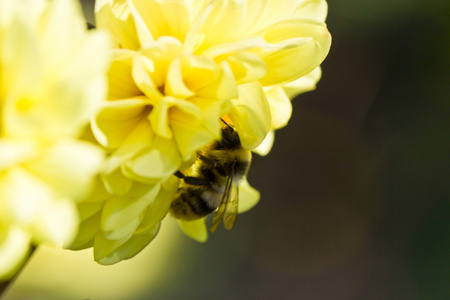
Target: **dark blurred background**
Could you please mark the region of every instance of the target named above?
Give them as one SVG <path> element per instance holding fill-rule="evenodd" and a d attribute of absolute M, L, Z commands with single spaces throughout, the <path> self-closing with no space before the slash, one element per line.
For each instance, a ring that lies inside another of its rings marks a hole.
<path fill-rule="evenodd" d="M 333 38 L 331 52 L 323 64 L 323 76 L 316 90 L 302 95 L 293 101 L 294 110 L 292 118 L 287 127 L 277 132 L 274 148 L 267 157 L 255 157 L 249 175 L 249 182 L 261 192 L 261 201 L 254 209 L 240 216 L 232 231 L 219 230 L 204 244 L 197 243 L 180 234 L 178 242 L 159 277 L 157 285 L 148 282 L 149 289 L 126 299 L 328 299 L 336 300 L 383 299 L 450 299 L 450 204 L 449 176 L 450 164 L 450 2 L 445 0 L 380 0 L 374 1 L 346 0 L 330 1 L 327 23 Z M 83 1 L 89 12 L 93 1 Z"/>

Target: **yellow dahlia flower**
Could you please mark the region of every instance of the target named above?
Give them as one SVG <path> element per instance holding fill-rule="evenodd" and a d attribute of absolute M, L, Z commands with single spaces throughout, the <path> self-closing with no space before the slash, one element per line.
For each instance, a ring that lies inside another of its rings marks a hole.
<path fill-rule="evenodd" d="M 105 33 L 88 32 L 79 5 L 75 0 L 0 0 L 0 280 L 7 279 L 13 275 L 26 257 L 31 244 L 43 243 L 60 246 L 71 242 L 76 234 L 79 220 L 75 202 L 82 200 L 90 191 L 93 179 L 98 172 L 104 155 L 101 148 L 77 138 L 106 94 L 106 72 L 108 65 L 106 51 L 109 42 Z"/>
<path fill-rule="evenodd" d="M 331 37 L 324 22 L 327 12 L 326 0 L 211 0 L 196 1 L 190 0 L 96 0 L 96 26 L 110 32 L 115 47 L 111 50 L 113 61 L 108 73 L 108 100 L 92 120 L 92 131 L 95 138 L 109 153 L 103 174 L 98 180 L 96 193 L 103 196 L 90 196 L 88 201 L 79 205 L 82 221 L 79 234 L 71 248 L 80 249 L 93 246 L 95 259 L 102 264 L 111 264 L 135 255 L 156 235 L 161 221 L 166 215 L 180 181 L 173 176 L 174 172 L 188 168 L 195 162 L 197 150 L 221 137 L 221 118 L 225 118 L 235 126 L 244 148 L 263 154 L 269 152 L 273 138 L 273 131 L 286 125 L 291 115 L 290 98 L 300 92 L 313 89 L 320 76 L 320 65 L 330 49 Z M 257 203 L 260 194 L 245 182 L 240 185 L 240 212 L 245 211 Z M 199 241 L 206 240 L 206 227 L 202 219 L 194 222 L 181 222 L 182 229 L 191 237 Z"/>

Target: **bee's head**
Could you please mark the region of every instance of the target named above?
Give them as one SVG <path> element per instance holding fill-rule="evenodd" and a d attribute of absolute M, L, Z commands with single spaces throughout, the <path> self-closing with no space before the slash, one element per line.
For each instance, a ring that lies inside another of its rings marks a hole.
<path fill-rule="evenodd" d="M 222 128 L 222 138 L 220 142 L 219 140 L 219 145 L 217 145 L 217 149 L 235 149 L 241 147 L 241 144 L 240 139 L 238 134 L 233 127 L 226 123 L 225 124 L 227 125 Z"/>

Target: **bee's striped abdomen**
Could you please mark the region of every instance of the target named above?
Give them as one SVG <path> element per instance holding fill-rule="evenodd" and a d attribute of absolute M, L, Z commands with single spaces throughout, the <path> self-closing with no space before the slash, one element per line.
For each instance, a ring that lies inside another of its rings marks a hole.
<path fill-rule="evenodd" d="M 170 210 L 171 213 L 175 218 L 188 221 L 198 219 L 204 217 L 213 212 L 216 208 L 210 208 L 207 204 L 202 197 L 202 193 L 198 193 L 198 188 L 183 187 L 178 189 L 177 196 L 173 202 L 171 203 Z"/>

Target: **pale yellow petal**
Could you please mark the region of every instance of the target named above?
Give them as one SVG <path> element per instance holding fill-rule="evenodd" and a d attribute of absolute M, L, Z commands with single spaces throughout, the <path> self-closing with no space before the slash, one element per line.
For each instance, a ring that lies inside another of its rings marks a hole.
<path fill-rule="evenodd" d="M 168 139 L 172 139 L 172 133 L 171 129 L 169 125 L 169 110 L 176 104 L 177 100 L 172 97 L 163 97 L 158 102 L 152 110 L 148 117 L 151 124 L 153 130 L 155 134 L 163 138 Z"/>
<path fill-rule="evenodd" d="M 321 68 L 317 67 L 316 69 L 304 76 L 292 82 L 283 85 L 282 87 L 288 97 L 291 99 L 300 94 L 306 92 L 310 91 L 315 89 L 317 83 L 321 77 Z"/>
<path fill-rule="evenodd" d="M 65 248 L 73 250 L 79 250 L 91 247 L 93 246 L 94 239 L 96 235 L 100 232 L 100 227 L 101 211 L 100 211 L 79 223 L 79 229 L 76 237 L 71 244 L 66 246 Z"/>
<path fill-rule="evenodd" d="M 165 1 L 149 0 L 128 0 L 129 4 L 136 21 L 139 20 L 139 23 L 145 24 L 145 27 L 154 39 L 163 36 L 171 36 L 175 37 L 181 41 L 183 41 L 186 34 L 190 27 L 190 21 L 189 8 L 186 1 L 178 0 Z"/>
<path fill-rule="evenodd" d="M 179 221 L 180 226 L 184 233 L 189 237 L 197 241 L 202 243 L 207 241 L 208 236 L 208 232 L 206 227 L 205 220 L 203 217 L 202 219 L 191 221 Z"/>
<path fill-rule="evenodd" d="M 214 98 L 220 100 L 227 100 L 237 98 L 238 94 L 236 82 L 232 71 L 228 63 L 222 62 L 220 66 L 219 72 L 217 72 L 217 75 L 211 83 L 198 90 L 197 91 L 197 95 L 201 97 L 210 98 Z"/>
<path fill-rule="evenodd" d="M 180 54 L 183 50 L 181 42 L 175 38 L 170 36 L 164 36 L 149 44 L 140 50 L 140 58 L 142 61 L 143 67 L 148 73 L 156 87 L 161 90 L 165 89 L 167 79 L 166 79 L 169 67 Z"/>
<path fill-rule="evenodd" d="M 87 197 L 81 202 L 84 203 L 95 205 L 95 203 L 102 202 L 106 200 L 111 195 L 106 188 L 105 185 L 100 176 L 97 176 L 94 180 L 93 185 L 91 191 Z M 81 218 L 83 219 L 83 214 L 81 214 Z"/>
<path fill-rule="evenodd" d="M 103 232 L 113 231 L 128 224 L 133 220 L 142 214 L 145 209 L 155 198 L 159 191 L 159 185 L 150 185 L 134 182 L 133 187 L 127 195 L 123 196 L 113 196 L 106 202 L 102 212 L 101 223 L 101 228 Z"/>
<path fill-rule="evenodd" d="M 66 139 L 60 141 L 43 153 L 36 159 L 27 164 L 27 168 L 40 178 L 44 182 L 48 184 L 59 197 L 66 197 L 76 201 L 85 198 L 92 187 L 93 178 L 98 174 L 104 155 L 102 149 L 90 143 L 78 141 L 70 139 Z"/>
<path fill-rule="evenodd" d="M 130 220 L 128 223 L 121 226 L 113 230 L 109 231 L 102 231 L 103 236 L 108 239 L 111 240 L 121 240 L 127 238 L 131 238 L 133 235 L 136 229 L 139 225 L 140 224 L 142 219 L 143 213 L 140 214 L 140 215 Z"/>
<path fill-rule="evenodd" d="M 34 222 L 38 215 L 50 205 L 53 200 L 54 202 L 55 195 L 49 186 L 44 183 L 37 177 L 32 174 L 25 169 L 21 168 L 14 168 L 7 172 L 3 173 L 0 182 L 0 199 L 2 199 L 2 210 L 0 210 L 0 217 L 4 220 L 12 218 L 19 224 L 28 226 Z M 27 187 L 26 189 L 22 187 Z"/>
<path fill-rule="evenodd" d="M 255 206 L 259 201 L 260 197 L 260 192 L 251 186 L 249 184 L 247 180 L 246 179 L 242 181 L 241 181 L 239 185 L 239 205 L 238 209 L 239 213 L 243 213 L 249 210 Z"/>
<path fill-rule="evenodd" d="M 208 98 L 221 100 L 226 99 L 237 98 L 237 92 L 236 83 L 232 71 L 227 63 L 216 64 L 211 58 L 191 55 L 183 55 L 172 62 L 168 71 L 165 89 L 166 94 L 181 98 L 191 98 L 194 94 L 198 97 Z"/>
<path fill-rule="evenodd" d="M 49 4 L 41 17 L 39 24 L 40 26 L 42 51 L 47 54 L 49 58 L 44 62 L 47 64 L 51 63 L 57 65 L 64 61 L 65 61 L 67 54 L 71 53 L 74 45 L 74 41 L 84 36 L 86 29 L 80 5 L 74 1 L 57 0 L 49 1 Z M 60 30 L 64 27 L 64 31 Z"/>
<path fill-rule="evenodd" d="M 24 139 L 16 140 L 10 139 L 0 138 L 0 171 L 5 170 L 14 166 L 30 159 L 36 156 L 38 150 L 38 146 L 36 142 L 32 140 L 28 139 Z"/>
<path fill-rule="evenodd" d="M 151 148 L 145 149 L 136 155 L 133 159 L 129 160 L 122 165 L 122 170 L 128 177 L 138 181 L 151 183 L 153 182 L 157 182 L 170 176 L 176 171 L 181 163 L 181 157 L 174 140 L 169 140 L 155 136 L 152 143 Z"/>
<path fill-rule="evenodd" d="M 130 190 L 132 188 L 133 182 L 130 178 L 127 177 L 123 174 L 121 169 L 117 167 L 117 168 L 112 171 L 106 173 L 101 176 L 103 182 L 106 190 L 110 195 L 123 196 L 127 194 Z M 111 168 L 112 170 L 111 165 L 107 166 Z"/>
<path fill-rule="evenodd" d="M 246 52 L 241 52 L 233 55 L 228 56 L 226 60 L 229 64 L 231 68 L 236 81 L 238 84 L 247 83 L 257 80 L 265 76 L 267 72 L 267 68 L 265 63 L 263 59 L 256 55 L 252 53 Z"/>
<path fill-rule="evenodd" d="M 171 63 L 167 73 L 166 84 L 164 87 L 164 91 L 166 95 L 168 95 L 181 98 L 185 98 L 192 97 L 195 93 L 188 87 L 184 81 L 182 70 L 182 62 L 181 58 L 175 58 Z"/>
<path fill-rule="evenodd" d="M 119 48 L 124 48 L 136 50 L 141 46 L 136 31 L 136 27 L 128 5 L 126 0 L 96 0 L 95 6 L 96 24 L 98 28 L 104 29 L 111 33 L 114 45 Z"/>
<path fill-rule="evenodd" d="M 304 3 L 295 11 L 294 16 L 294 17 L 305 18 L 310 18 L 324 23 L 327 15 L 328 9 L 327 1 L 325 0 L 307 0 L 302 2 Z"/>
<path fill-rule="evenodd" d="M 135 98 L 131 99 L 121 100 L 105 103 L 100 112 L 95 117 L 92 124 L 92 131 L 98 141 L 104 146 L 110 148 L 115 148 L 121 145 L 136 128 L 146 114 L 145 115 L 146 106 L 148 103 L 145 98 Z"/>
<path fill-rule="evenodd" d="M 246 0 L 247 4 L 246 21 L 243 27 L 247 28 L 247 34 L 253 33 L 264 28 L 280 21 L 292 18 L 293 14 L 298 8 L 305 0 L 285 0 L 281 1 L 277 0 Z"/>
<path fill-rule="evenodd" d="M 105 203 L 105 201 L 97 201 L 95 202 L 83 202 L 77 203 L 77 208 L 79 216 L 80 222 L 80 223 L 85 221 L 87 219 L 98 213 L 102 210 Z"/>
<path fill-rule="evenodd" d="M 162 223 L 157 223 L 154 227 L 146 231 L 139 234 L 135 234 L 126 244 L 119 249 L 120 252 L 126 255 L 124 259 L 128 259 L 133 257 L 141 251 L 155 238 L 159 231 Z"/>
<path fill-rule="evenodd" d="M 94 258 L 99 264 L 106 265 L 111 265 L 134 256 L 138 253 L 154 239 L 158 232 L 160 227 L 160 222 L 151 230 L 146 232 L 138 235 L 135 235 L 129 239 L 125 240 L 112 241 L 102 238 L 96 238 L 94 245 Z"/>
<path fill-rule="evenodd" d="M 0 224 L 0 281 L 7 280 L 11 278 L 18 270 L 21 266 L 28 255 L 30 247 L 30 239 L 28 234 L 24 231 L 17 227 Z"/>
<path fill-rule="evenodd" d="M 216 1 L 212 1 L 203 9 L 198 17 L 194 21 L 191 28 L 186 37 L 185 44 L 186 48 L 197 54 L 201 53 L 205 50 L 213 45 L 229 41 L 235 38 L 236 34 L 240 27 L 245 17 L 245 1 L 221 0 Z"/>
<path fill-rule="evenodd" d="M 218 137 L 218 126 L 216 132 L 214 132 L 202 122 L 198 119 L 184 117 L 183 115 L 187 115 L 181 110 L 177 110 L 172 113 L 173 122 L 171 126 L 174 134 L 174 138 L 176 142 L 180 152 L 183 160 L 188 160 L 197 150 L 213 140 Z M 217 120 L 219 120 L 219 116 L 217 116 Z"/>
<path fill-rule="evenodd" d="M 60 247 L 68 245 L 73 241 L 77 233 L 79 220 L 75 205 L 72 201 L 68 200 L 59 199 L 44 208 L 36 219 L 32 229 L 34 238 L 38 240 L 47 242 L 53 245 Z"/>
<path fill-rule="evenodd" d="M 103 172 L 107 174 L 113 172 L 125 162 L 129 160 L 149 146 L 152 142 L 154 138 L 154 134 L 151 128 L 150 124 L 146 118 L 142 118 L 131 130 L 119 146 L 106 160 Z"/>
<path fill-rule="evenodd" d="M 110 68 L 108 72 L 108 99 L 111 100 L 119 99 L 130 98 L 137 96 L 144 94 L 143 93 L 136 84 L 133 78 L 132 71 L 132 64 L 133 58 L 136 54 L 136 52 L 123 49 L 119 49 L 112 52 L 113 56 L 112 61 Z"/>
<path fill-rule="evenodd" d="M 135 234 L 139 234 L 144 233 L 150 230 L 155 227 L 158 223 L 164 219 L 169 209 L 171 203 L 175 195 L 179 185 L 179 180 L 176 176 L 171 176 L 168 180 L 161 184 L 161 187 L 158 194 L 151 203 L 147 206 L 145 215 L 135 233 Z"/>
<path fill-rule="evenodd" d="M 292 112 L 292 105 L 290 99 L 289 99 L 281 86 L 274 86 L 276 87 L 271 87 L 266 90 L 266 94 L 269 104 L 271 112 L 272 120 L 271 129 L 278 129 L 286 126 L 291 116 Z"/>
<path fill-rule="evenodd" d="M 267 135 L 266 137 L 260 145 L 252 151 L 256 153 L 261 156 L 266 156 L 271 150 L 272 149 L 275 137 L 275 135 L 274 130 L 270 130 Z"/>
<path fill-rule="evenodd" d="M 153 80 L 151 73 L 155 73 L 155 64 L 153 61 L 142 55 L 138 55 L 134 57 L 132 65 L 132 73 L 133 79 L 136 84 L 143 93 L 148 97 L 152 99 L 158 99 L 162 97 L 162 93 L 159 90 L 157 84 Z"/>
<path fill-rule="evenodd" d="M 229 116 L 233 122 L 240 137 L 242 146 L 246 149 L 252 150 L 258 146 L 263 141 L 270 129 L 271 125 L 271 116 L 270 107 L 262 87 L 257 83 L 251 83 L 247 84 L 239 85 L 239 99 L 233 101 L 235 106 L 230 111 Z"/>
<path fill-rule="evenodd" d="M 14 98 L 16 93 L 23 93 L 23 87 L 25 86 L 29 89 L 36 87 L 36 78 L 41 78 L 43 70 L 41 66 L 40 55 L 36 50 L 40 46 L 33 30 L 26 25 L 22 20 L 35 19 L 40 15 L 30 18 L 30 16 L 23 16 L 21 20 L 15 15 L 27 11 L 24 7 L 20 8 L 14 7 L 16 5 L 9 5 L 5 8 L 0 10 L 1 17 L 0 22 L 6 22 L 2 26 L 7 26 L 8 30 L 2 30 L 1 37 L 0 66 L 1 64 L 0 75 L 5 74 L 0 77 L 0 103 L 5 100 L 6 87 L 10 97 Z M 21 4 L 17 1 L 6 1 L 16 4 Z"/>
<path fill-rule="evenodd" d="M 328 54 L 331 43 L 331 36 L 326 28 L 325 24 L 306 20 L 295 19 L 275 24 L 269 27 L 262 33 L 267 42 L 276 44 L 281 47 L 274 51 L 269 51 L 267 56 L 263 53 L 263 58 L 269 71 L 260 81 L 263 86 L 266 86 L 293 81 L 309 73 L 319 66 Z"/>
<path fill-rule="evenodd" d="M 94 260 L 99 263 L 102 261 L 104 262 L 102 264 L 106 265 L 113 264 L 123 259 L 123 257 L 121 258 L 117 257 L 117 261 L 108 264 L 107 262 L 112 260 L 110 259 L 115 256 L 115 251 L 127 242 L 130 238 L 126 238 L 118 240 L 109 240 L 105 238 L 101 232 L 98 232 L 95 237 L 93 245 L 94 255 Z"/>

